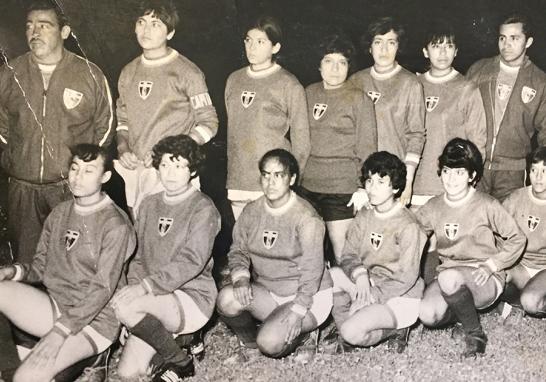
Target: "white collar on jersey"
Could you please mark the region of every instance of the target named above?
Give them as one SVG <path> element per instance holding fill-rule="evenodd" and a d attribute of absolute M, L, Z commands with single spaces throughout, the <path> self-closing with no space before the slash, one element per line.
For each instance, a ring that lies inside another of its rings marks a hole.
<path fill-rule="evenodd" d="M 514 74 L 518 72 L 521 66 L 514 67 L 507 65 L 500 60 L 499 61 L 500 65 L 500 69 L 505 72 L 509 74 Z"/>
<path fill-rule="evenodd" d="M 102 192 L 101 193 L 101 200 L 96 203 L 89 205 L 87 205 L 83 206 L 76 203 L 74 203 L 74 209 L 77 214 L 82 215 L 88 215 L 97 211 L 98 211 L 108 205 L 112 202 L 108 195 Z"/>
<path fill-rule="evenodd" d="M 169 195 L 168 196 L 166 192 L 163 192 L 163 201 L 167 204 L 172 205 L 177 204 L 182 201 L 186 199 L 197 190 L 194 186 L 190 184 L 187 190 L 179 194 L 173 195 Z"/>
<path fill-rule="evenodd" d="M 444 83 L 449 81 L 456 77 L 459 73 L 456 69 L 452 68 L 451 67 L 451 71 L 447 74 L 443 76 L 439 77 L 432 76 L 429 69 L 424 75 L 426 80 L 431 83 L 438 84 Z"/>
<path fill-rule="evenodd" d="M 455 201 L 450 201 L 447 197 L 445 191 L 443 197 L 446 204 L 450 207 L 459 207 L 463 205 L 469 201 L 474 195 L 476 191 L 475 187 L 470 187 L 469 191 L 465 197 L 459 200 Z"/>
<path fill-rule="evenodd" d="M 264 78 L 272 74 L 280 69 L 281 67 L 279 64 L 275 63 L 272 66 L 266 69 L 258 71 L 253 71 L 250 66 L 248 66 L 246 71 L 249 77 L 254 78 Z"/>
<path fill-rule="evenodd" d="M 53 73 L 57 65 L 58 64 L 38 64 L 38 66 L 41 72 L 47 74 Z"/>
<path fill-rule="evenodd" d="M 386 219 L 391 217 L 395 215 L 403 208 L 402 204 L 398 201 L 396 201 L 394 206 L 388 211 L 384 212 L 381 212 L 377 211 L 374 207 L 373 211 L 376 217 L 380 219 Z"/>
<path fill-rule="evenodd" d="M 272 215 L 277 216 L 284 214 L 287 211 L 295 204 L 297 198 L 295 193 L 292 191 L 290 191 L 290 197 L 287 203 L 284 205 L 278 208 L 273 208 L 268 205 L 265 196 L 263 198 L 263 202 L 266 212 L 267 212 Z"/>
<path fill-rule="evenodd" d="M 546 205 L 546 200 L 537 198 L 533 193 L 532 190 L 532 186 L 528 186 L 527 188 L 528 190 L 528 194 L 530 199 L 534 204 L 543 206 Z"/>
<path fill-rule="evenodd" d="M 379 80 L 385 80 L 389 79 L 393 77 L 401 71 L 402 68 L 397 62 L 396 65 L 390 72 L 384 73 L 378 73 L 372 65 L 370 73 L 373 78 Z"/>
<path fill-rule="evenodd" d="M 143 56 L 145 55 L 141 55 L 141 60 L 144 65 L 149 66 L 160 66 L 170 62 L 175 59 L 178 55 L 179 53 L 175 50 L 169 47 L 170 51 L 168 55 L 158 59 L 148 59 Z"/>

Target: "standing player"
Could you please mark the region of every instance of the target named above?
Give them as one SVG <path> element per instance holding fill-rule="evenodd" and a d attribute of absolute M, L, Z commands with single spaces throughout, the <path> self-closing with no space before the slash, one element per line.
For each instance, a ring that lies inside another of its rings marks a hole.
<path fill-rule="evenodd" d="M 353 75 L 350 79 L 357 87 L 365 92 L 374 102 L 378 135 L 378 150 L 390 152 L 403 159 L 407 168 L 407 179 L 406 186 L 400 197 L 401 204 L 410 205 L 415 171 L 418 165 L 425 140 L 424 125 L 425 112 L 422 87 L 414 74 L 401 67 L 396 61 L 396 55 L 401 49 L 405 31 L 402 26 L 389 16 L 375 21 L 369 25 L 367 37 L 368 48 L 374 60 L 374 65 Z"/>
<path fill-rule="evenodd" d="M 152 162 L 166 191 L 147 197 L 140 207 L 136 222 L 139 245 L 136 255 L 129 268 L 128 277 L 129 285 L 117 293 L 114 298 L 117 318 L 129 329 L 130 334 L 125 344 L 118 367 L 118 373 L 122 378 L 131 379 L 145 373 L 156 351 L 164 361 L 153 381 L 175 380 L 194 375 L 193 358 L 178 346 L 172 335 L 194 333 L 203 327 L 212 316 L 217 294 L 216 286 L 211 274 L 213 264 L 211 253 L 215 237 L 220 229 L 220 216 L 211 200 L 191 185 L 190 180 L 195 177 L 204 159 L 196 142 L 184 135 L 163 137 L 153 148 Z"/>
<path fill-rule="evenodd" d="M 262 195 L 259 181 L 260 177 L 256 164 L 266 151 L 276 148 L 283 148 L 291 151 L 297 160 L 301 171 L 303 171 L 310 151 L 309 130 L 307 115 L 307 106 L 304 89 L 295 77 L 279 65 L 275 59 L 281 48 L 282 38 L 282 31 L 277 21 L 269 16 L 260 19 L 247 30 L 244 41 L 246 56 L 249 62 L 249 66 L 236 71 L 229 76 L 225 90 L 225 98 L 228 121 L 228 133 L 227 151 L 228 167 L 227 180 L 228 198 L 231 202 L 235 219 L 237 219 L 246 204 Z"/>
<path fill-rule="evenodd" d="M 302 193 L 315 207 L 325 221 L 336 259 L 339 261 L 345 240 L 345 235 L 354 215 L 367 201 L 366 193 L 360 186 L 358 174 L 362 163 L 369 155 L 377 150 L 377 131 L 372 101 L 352 84 L 346 80 L 355 50 L 350 40 L 342 36 L 334 35 L 325 39 L 321 46 L 321 55 L 320 70 L 322 81 L 306 87 L 311 143 L 311 152 L 302 177 Z"/>
<path fill-rule="evenodd" d="M 282 149 L 275 149 L 266 153 L 259 162 L 262 189 L 264 196 L 248 204 L 235 224 L 232 246 L 228 256 L 232 284 L 222 289 L 218 297 L 217 308 L 223 320 L 237 335 L 245 348 L 259 348 L 264 355 L 276 358 L 285 356 L 293 351 L 311 331 L 315 332 L 308 336 L 315 346 L 318 332 L 314 330 L 328 318 L 332 304 L 331 280 L 323 256 L 324 225 L 320 217 L 308 202 L 296 195 L 290 188 L 296 183 L 299 172 L 297 163 L 293 155 Z M 258 331 L 254 318 L 263 323 Z M 303 357 L 311 354 L 301 353 Z"/>
<path fill-rule="evenodd" d="M 463 357 L 472 357 L 485 352 L 487 338 L 480 323 L 478 309 L 483 309 L 492 305 L 502 292 L 505 280 L 505 270 L 516 262 L 525 245 L 525 237 L 514 220 L 495 198 L 474 189 L 475 184 L 480 180 L 483 169 L 482 157 L 478 149 L 472 142 L 456 137 L 446 145 L 439 159 L 438 173 L 441 179 L 445 192 L 433 198 L 417 211 L 417 215 L 427 233 L 436 235 L 438 251 L 441 262 L 438 268 L 437 279 L 428 286 L 421 302 L 419 318 L 425 325 L 436 327 L 458 320 L 462 325 L 466 346 Z"/>
<path fill-rule="evenodd" d="M 101 191 L 101 187 L 111 176 L 112 162 L 105 150 L 95 145 L 79 144 L 73 150 L 73 157 L 68 174 L 68 182 L 74 198 L 55 207 L 46 220 L 33 262 L 29 264 L 17 264 L 0 269 L 0 301 L 0 311 L 8 317 L 14 325 L 41 339 L 16 372 L 14 379 L 18 381 L 52 381 L 56 374 L 79 361 L 106 350 L 117 338 L 119 333 L 119 323 L 109 302 L 122 276 L 124 261 L 132 254 L 135 247 L 134 231 L 127 216 Z M 26 284 L 42 282 L 46 291 Z"/>
<path fill-rule="evenodd" d="M 531 186 L 519 189 L 511 193 L 503 204 L 508 211 L 516 220 L 521 229 L 527 237 L 527 245 L 521 261 L 514 267 L 508 270 L 507 282 L 502 299 L 513 305 L 521 305 L 526 312 L 541 317 L 546 316 L 546 217 L 546 147 L 539 147 L 531 155 L 531 164 L 529 174 Z"/>
<path fill-rule="evenodd" d="M 174 35 L 178 19 L 177 11 L 172 0 L 143 0 L 140 5 L 135 27 L 137 40 L 143 51 L 142 55 L 133 60 L 123 69 L 119 79 L 118 86 L 120 96 L 117 102 L 117 145 L 119 161 L 115 162 L 117 170 L 125 180 L 127 203 L 135 215 L 139 205 L 146 195 L 162 191 L 163 187 L 152 164 L 151 152 L 153 145 L 166 135 L 187 134 L 200 145 L 209 141 L 217 133 L 218 121 L 215 109 L 209 96 L 203 73 L 195 64 L 167 45 Z"/>
<path fill-rule="evenodd" d="M 362 180 L 369 197 L 373 209 L 360 211 L 350 226 L 340 263 L 341 270 L 335 267 L 330 270 L 334 283 L 334 302 L 333 315 L 342 339 L 352 345 L 371 346 L 387 338 L 393 338 L 399 353 L 406 349 L 409 327 L 415 323 L 418 317 L 420 300 L 424 289 L 424 282 L 419 276 L 419 271 L 421 256 L 427 238 L 414 215 L 404 206 L 396 201 L 404 189 L 406 180 L 406 167 L 400 159 L 387 152 L 377 152 L 368 157 L 362 167 Z"/>
<path fill-rule="evenodd" d="M 498 44 L 500 55 L 480 60 L 470 67 L 466 77 L 478 84 L 484 103 L 487 122 L 487 140 L 484 177 L 479 184 L 479 189 L 492 195 L 500 200 L 506 198 L 510 192 L 524 185 L 526 158 L 531 150 L 531 138 L 538 131 L 538 145 L 546 145 L 546 74 L 530 61 L 526 55 L 527 49 L 533 44 L 533 34 L 528 20 L 522 16 L 515 15 L 507 18 L 500 24 Z"/>

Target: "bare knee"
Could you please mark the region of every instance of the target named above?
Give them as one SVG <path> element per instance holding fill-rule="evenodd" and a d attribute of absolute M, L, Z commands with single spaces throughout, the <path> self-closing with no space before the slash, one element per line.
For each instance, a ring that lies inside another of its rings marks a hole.
<path fill-rule="evenodd" d="M 117 374 L 122 382 L 126 382 L 139 381 L 141 375 L 145 375 L 147 366 L 140 365 L 134 360 L 132 361 L 127 359 L 127 357 L 122 357 L 119 362 L 117 366 Z"/>
<path fill-rule="evenodd" d="M 272 357 L 276 357 L 276 355 L 280 354 L 285 350 L 286 346 L 284 339 L 285 333 L 282 328 L 277 325 L 269 325 L 265 324 L 261 329 L 258 334 L 256 341 L 257 345 L 261 352 L 266 355 Z"/>
<path fill-rule="evenodd" d="M 419 314 L 419 318 L 422 323 L 427 326 L 433 326 L 441 320 L 441 315 L 437 308 L 431 304 L 427 304 L 422 301 L 420 305 Z"/>
<path fill-rule="evenodd" d="M 459 290 L 464 283 L 464 278 L 462 274 L 458 271 L 453 269 L 447 269 L 439 273 L 438 278 L 438 283 L 442 292 L 449 295 L 453 294 Z"/>
<path fill-rule="evenodd" d="M 521 295 L 520 298 L 521 303 L 525 311 L 531 314 L 536 314 L 540 312 L 541 313 L 544 307 L 544 296 L 540 293 L 524 291 Z"/>
<path fill-rule="evenodd" d="M 346 342 L 352 345 L 362 345 L 365 341 L 367 336 L 367 332 L 366 328 L 362 327 L 362 325 L 358 325 L 350 321 L 345 321 L 339 328 L 339 333 L 342 339 Z"/>
<path fill-rule="evenodd" d="M 233 291 L 233 286 L 229 285 L 220 290 L 218 295 L 216 304 L 218 310 L 222 315 L 229 316 L 236 316 L 242 312 L 242 307 L 240 303 L 236 300 Z"/>

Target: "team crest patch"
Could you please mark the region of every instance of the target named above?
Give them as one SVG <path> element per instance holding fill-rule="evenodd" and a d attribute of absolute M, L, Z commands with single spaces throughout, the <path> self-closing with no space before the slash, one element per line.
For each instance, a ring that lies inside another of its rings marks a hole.
<path fill-rule="evenodd" d="M 211 106 L 212 104 L 211 98 L 207 92 L 190 97 L 191 104 L 193 109 L 198 109 L 207 106 Z"/>
<path fill-rule="evenodd" d="M 455 240 L 455 239 L 457 236 L 459 228 L 459 224 L 457 223 L 445 223 L 444 226 L 444 230 L 446 237 L 450 240 Z"/>
<path fill-rule="evenodd" d="M 497 86 L 497 97 L 498 95 L 499 99 L 504 100 L 508 98 L 512 90 L 512 86 L 505 84 L 499 83 Z M 522 98 L 523 96 L 523 89 L 522 91 Z"/>
<path fill-rule="evenodd" d="M 263 242 L 266 249 L 271 249 L 275 244 L 278 237 L 278 232 L 276 231 L 272 231 L 264 230 L 263 233 Z"/>
<path fill-rule="evenodd" d="M 153 82 L 149 81 L 140 81 L 138 87 L 139 94 L 142 99 L 146 100 L 151 93 L 152 88 L 153 86 Z"/>
<path fill-rule="evenodd" d="M 368 96 L 372 101 L 375 105 L 377 103 L 381 96 L 381 93 L 373 91 L 368 91 L 367 94 Z"/>
<path fill-rule="evenodd" d="M 431 112 L 435 109 L 439 102 L 439 97 L 435 96 L 427 96 L 425 99 L 426 110 L 429 112 Z"/>
<path fill-rule="evenodd" d="M 522 89 L 521 96 L 522 101 L 526 104 L 530 102 L 535 98 L 536 94 L 536 90 L 526 86 L 525 85 Z"/>
<path fill-rule="evenodd" d="M 315 120 L 319 120 L 325 113 L 328 107 L 328 105 L 327 104 L 315 103 L 314 107 L 313 108 L 313 117 Z"/>
<path fill-rule="evenodd" d="M 165 236 L 168 232 L 172 226 L 173 222 L 173 218 L 159 217 L 158 222 L 158 231 L 161 237 Z"/>
<path fill-rule="evenodd" d="M 76 243 L 80 235 L 81 234 L 77 231 L 67 230 L 64 237 L 66 250 L 68 251 L 72 249 Z"/>
<path fill-rule="evenodd" d="M 248 108 L 252 103 L 255 97 L 256 93 L 257 92 L 247 91 L 243 91 L 241 94 L 241 101 L 244 108 Z"/>
<path fill-rule="evenodd" d="M 370 235 L 370 242 L 372 246 L 375 250 L 378 250 L 380 247 L 382 243 L 383 237 L 383 235 L 379 233 L 371 232 Z"/>
<path fill-rule="evenodd" d="M 65 88 L 63 94 L 63 102 L 67 109 L 73 109 L 78 106 L 83 98 L 83 93 L 77 91 L 69 88 Z"/>
<path fill-rule="evenodd" d="M 541 219 L 540 218 L 535 216 L 529 215 L 527 219 L 527 223 L 528 227 L 531 232 L 535 231 L 539 224 Z"/>

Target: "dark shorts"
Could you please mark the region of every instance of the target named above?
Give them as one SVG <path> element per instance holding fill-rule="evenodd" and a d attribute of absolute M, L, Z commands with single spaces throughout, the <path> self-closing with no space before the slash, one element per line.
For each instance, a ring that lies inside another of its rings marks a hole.
<path fill-rule="evenodd" d="M 353 207 L 347 207 L 348 204 L 353 194 L 329 194 L 312 192 L 300 186 L 299 192 L 302 197 L 309 201 L 325 221 L 332 221 L 350 219 L 354 218 Z"/>

